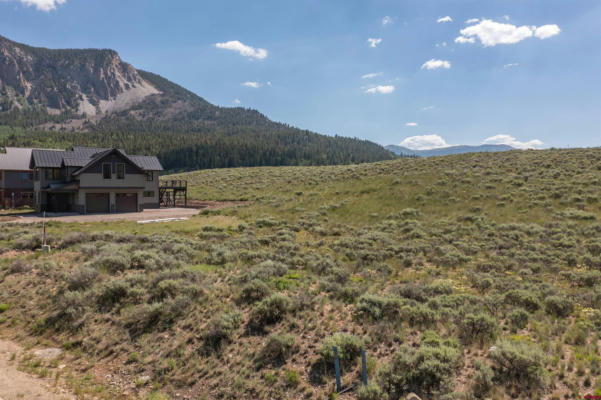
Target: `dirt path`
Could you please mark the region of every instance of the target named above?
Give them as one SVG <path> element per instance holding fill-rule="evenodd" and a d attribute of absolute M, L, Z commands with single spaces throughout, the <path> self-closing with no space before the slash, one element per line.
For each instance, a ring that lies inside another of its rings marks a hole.
<path fill-rule="evenodd" d="M 74 400 L 76 397 L 71 394 L 53 386 L 53 380 L 38 378 L 17 370 L 17 361 L 11 359 L 15 353 L 17 359 L 22 353 L 22 349 L 15 343 L 3 340 L 0 340 L 0 400 L 34 400 L 38 399 L 43 400 Z"/>

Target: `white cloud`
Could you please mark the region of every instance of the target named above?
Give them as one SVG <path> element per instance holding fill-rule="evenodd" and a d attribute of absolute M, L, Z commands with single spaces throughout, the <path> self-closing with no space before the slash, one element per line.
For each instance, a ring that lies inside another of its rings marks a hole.
<path fill-rule="evenodd" d="M 386 26 L 392 24 L 393 24 L 394 21 L 392 17 L 388 16 L 384 16 L 382 20 L 382 26 Z"/>
<path fill-rule="evenodd" d="M 433 106 L 427 106 L 425 107 L 424 107 L 420 110 L 424 111 L 427 111 L 435 109 L 435 107 Z"/>
<path fill-rule="evenodd" d="M 256 48 L 248 46 L 237 40 L 220 43 L 216 43 L 215 45 L 217 48 L 229 50 L 233 51 L 237 51 L 240 55 L 253 59 L 265 59 L 268 54 L 267 50 L 260 48 Z"/>
<path fill-rule="evenodd" d="M 423 64 L 420 69 L 423 69 L 432 70 L 441 68 L 448 69 L 452 66 L 451 65 L 449 61 L 433 59 L 431 59 Z"/>
<path fill-rule="evenodd" d="M 267 86 L 271 87 L 272 86 L 272 82 L 271 81 L 267 81 L 266 84 Z"/>
<path fill-rule="evenodd" d="M 371 73 L 365 74 L 361 76 L 361 79 L 369 79 L 377 77 L 382 76 L 382 72 L 378 72 L 376 73 Z"/>
<path fill-rule="evenodd" d="M 376 94 L 374 93 L 383 94 L 389 94 L 395 91 L 395 87 L 391 85 L 384 86 L 380 85 L 366 89 L 364 93 Z"/>
<path fill-rule="evenodd" d="M 443 138 L 438 135 L 434 134 L 430 134 L 428 135 L 414 136 L 408 137 L 402 141 L 399 145 L 414 150 L 428 150 L 438 148 L 448 147 L 450 146 Z"/>
<path fill-rule="evenodd" d="M 462 44 L 467 43 L 475 43 L 475 38 L 473 37 L 468 38 L 463 36 L 460 36 L 455 39 L 455 43 L 460 43 Z"/>
<path fill-rule="evenodd" d="M 383 41 L 382 40 L 381 38 L 368 38 L 369 46 L 373 48 L 374 48 L 379 44 Z"/>
<path fill-rule="evenodd" d="M 548 25 L 544 25 L 536 28 L 534 34 L 537 38 L 542 39 L 546 39 L 556 35 L 560 33 L 560 29 L 558 25 L 554 24 L 550 24 Z"/>
<path fill-rule="evenodd" d="M 237 105 L 240 105 L 241 103 L 241 101 L 240 100 L 236 98 L 236 99 L 233 100 L 233 103 Z"/>
<path fill-rule="evenodd" d="M 502 67 L 505 69 L 508 69 L 513 68 L 519 66 L 519 63 L 508 63 L 510 64 L 506 64 Z"/>
<path fill-rule="evenodd" d="M 437 19 L 437 23 L 441 23 L 452 22 L 453 20 L 450 16 L 446 16 Z"/>
<path fill-rule="evenodd" d="M 261 87 L 261 83 L 254 81 L 248 81 L 243 83 L 242 84 L 242 85 L 247 87 L 254 88 L 259 88 Z"/>
<path fill-rule="evenodd" d="M 477 37 L 485 47 L 494 46 L 500 44 L 513 44 L 534 36 L 540 39 L 546 39 L 560 33 L 560 28 L 555 24 L 538 27 L 524 25 L 519 27 L 511 24 L 501 23 L 488 19 L 484 19 L 477 24 L 469 26 L 460 30 L 461 35 L 455 39 L 455 43 L 473 43 Z"/>
<path fill-rule="evenodd" d="M 35 6 L 37 10 L 48 12 L 52 10 L 56 9 L 57 5 L 61 5 L 66 3 L 66 0 L 20 0 L 21 3 L 28 7 Z"/>
<path fill-rule="evenodd" d="M 405 126 L 410 127 L 417 127 L 418 125 L 418 123 L 414 122 L 407 122 L 405 125 Z"/>
<path fill-rule="evenodd" d="M 465 21 L 466 24 L 471 24 L 479 22 L 479 18 L 472 18 Z"/>
<path fill-rule="evenodd" d="M 437 42 L 436 47 L 445 47 L 447 46 L 447 42 L 443 41 L 442 43 L 438 43 Z"/>
<path fill-rule="evenodd" d="M 514 137 L 510 135 L 505 134 L 501 134 L 490 137 L 486 139 L 481 143 L 486 144 L 502 144 L 511 146 L 515 148 L 522 149 L 529 149 L 542 147 L 544 143 L 538 139 L 534 139 L 527 142 L 520 142 Z"/>

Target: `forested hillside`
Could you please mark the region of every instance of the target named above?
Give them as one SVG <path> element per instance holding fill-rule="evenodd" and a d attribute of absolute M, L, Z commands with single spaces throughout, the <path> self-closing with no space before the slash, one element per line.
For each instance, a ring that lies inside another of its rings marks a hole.
<path fill-rule="evenodd" d="M 344 164 L 377 161 L 394 158 L 393 154 L 379 145 L 368 141 L 338 136 L 326 136 L 272 121 L 258 111 L 239 107 L 232 108 L 216 106 L 182 87 L 156 74 L 135 69 L 120 59 L 117 53 L 111 50 L 54 50 L 31 47 L 0 38 L 0 145 L 21 146 L 60 147 L 83 145 L 120 147 L 132 153 L 157 154 L 167 170 L 186 170 L 237 166 L 320 165 Z"/>

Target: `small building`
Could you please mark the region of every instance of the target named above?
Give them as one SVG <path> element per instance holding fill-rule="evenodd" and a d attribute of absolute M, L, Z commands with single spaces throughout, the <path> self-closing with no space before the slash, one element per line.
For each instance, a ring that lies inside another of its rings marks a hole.
<path fill-rule="evenodd" d="M 156 156 L 127 155 L 125 151 L 113 148 L 74 147 L 67 151 L 41 150 L 34 149 L 31 153 L 30 167 L 33 171 L 34 204 L 37 211 L 93 213 L 139 212 L 147 208 L 159 208 L 159 171 L 164 170 Z"/>
<path fill-rule="evenodd" d="M 0 208 L 14 208 L 24 206 L 33 206 L 34 193 L 33 172 L 30 168 L 30 161 L 32 149 L 28 148 L 21 148 L 7 147 L 5 148 L 0 148 Z"/>

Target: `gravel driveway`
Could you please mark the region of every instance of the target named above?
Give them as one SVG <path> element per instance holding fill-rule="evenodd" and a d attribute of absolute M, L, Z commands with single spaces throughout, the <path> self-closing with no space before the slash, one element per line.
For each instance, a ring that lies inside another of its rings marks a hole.
<path fill-rule="evenodd" d="M 74 213 L 54 214 L 46 216 L 46 221 L 71 222 L 81 222 L 79 223 L 94 222 L 125 221 L 140 221 L 162 219 L 191 217 L 199 213 L 200 209 L 182 208 L 163 208 L 159 209 L 147 209 L 142 212 L 130 213 L 106 214 L 94 214 L 82 215 Z M 42 222 L 43 218 L 38 213 L 28 213 L 15 216 L 6 222 L 14 222 L 27 224 L 32 223 Z"/>

